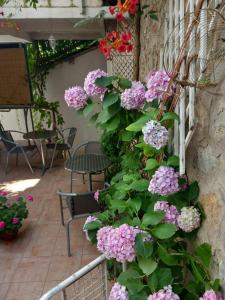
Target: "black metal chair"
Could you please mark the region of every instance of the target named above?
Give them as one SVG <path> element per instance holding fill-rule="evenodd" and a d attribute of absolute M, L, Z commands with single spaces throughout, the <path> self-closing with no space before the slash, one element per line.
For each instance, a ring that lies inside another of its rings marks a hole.
<path fill-rule="evenodd" d="M 33 169 L 29 161 L 28 156 L 29 153 L 34 152 L 35 149 L 38 152 L 37 146 L 28 144 L 29 145 L 21 145 L 14 140 L 12 134 L 11 135 L 12 132 L 17 133 L 24 134 L 24 132 L 13 130 L 11 130 L 5 131 L 2 125 L 0 123 L 0 139 L 2 142 L 5 148 L 6 156 L 6 160 L 5 173 L 7 173 L 8 166 L 9 160 L 9 156 L 12 154 L 16 154 L 16 167 L 18 164 L 18 158 L 19 154 L 22 154 L 24 157 L 26 162 L 30 169 L 32 173 L 34 173 Z"/>
<path fill-rule="evenodd" d="M 70 225 L 73 220 L 82 217 L 87 216 L 93 213 L 98 212 L 102 210 L 101 206 L 98 203 L 94 198 L 94 192 L 80 193 L 68 193 L 60 191 L 58 191 L 60 207 L 61 220 L 63 227 L 65 224 L 66 228 L 67 246 L 67 250 L 68 256 L 71 256 L 70 237 Z M 65 209 L 68 208 L 70 214 L 70 218 L 65 222 L 64 217 L 64 209 Z M 99 191 L 100 193 L 107 190 L 109 186 L 106 182 L 105 184 L 105 188 Z"/>
<path fill-rule="evenodd" d="M 103 150 L 102 149 L 101 143 L 98 141 L 90 141 L 80 145 L 75 149 L 74 154 L 75 155 L 80 152 L 86 154 L 95 154 L 100 155 L 104 154 Z M 102 172 L 92 173 L 90 175 L 91 181 L 93 181 L 92 179 L 92 175 L 97 175 L 103 173 L 104 173 L 104 177 L 105 177 L 105 173 L 101 171 Z M 85 183 L 84 174 L 82 174 L 83 184 Z M 105 178 L 103 179 L 105 180 Z"/>
<path fill-rule="evenodd" d="M 54 143 L 48 143 L 46 144 L 47 150 L 53 150 L 53 151 L 50 168 L 52 168 L 53 162 L 54 162 L 55 154 L 56 151 L 67 152 L 71 158 L 71 155 L 70 150 L 72 149 L 76 134 L 77 130 L 77 128 L 73 127 L 69 128 L 67 128 L 62 130 L 61 132 L 59 131 L 61 138 L 58 138 L 56 142 Z M 68 131 L 68 136 L 67 134 Z"/>

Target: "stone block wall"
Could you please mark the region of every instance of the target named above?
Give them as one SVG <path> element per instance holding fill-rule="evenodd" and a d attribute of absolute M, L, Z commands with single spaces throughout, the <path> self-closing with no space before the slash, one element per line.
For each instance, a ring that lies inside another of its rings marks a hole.
<path fill-rule="evenodd" d="M 192 140 L 187 150 L 187 173 L 191 181 L 198 180 L 201 189 L 200 200 L 204 208 L 207 218 L 199 232 L 198 238 L 198 242 L 209 242 L 212 246 L 214 257 L 214 262 L 212 272 L 215 277 L 219 276 L 225 288 L 225 59 L 224 61 L 224 67 L 220 69 L 221 74 L 220 78 L 224 78 L 216 87 L 198 91 L 197 98 L 196 112 L 197 116 L 196 121 L 197 126 Z M 142 18 L 141 22 L 140 39 L 140 57 L 139 64 L 140 68 L 139 72 L 140 76 L 140 80 L 145 80 L 148 72 L 154 69 L 159 69 L 160 65 L 160 50 L 163 46 L 163 24 L 165 17 L 165 5 L 167 1 L 162 0 L 152 1 L 153 9 L 159 11 L 159 21 L 155 22 L 149 18 Z M 143 4 L 149 4 L 149 1 L 142 1 Z"/>

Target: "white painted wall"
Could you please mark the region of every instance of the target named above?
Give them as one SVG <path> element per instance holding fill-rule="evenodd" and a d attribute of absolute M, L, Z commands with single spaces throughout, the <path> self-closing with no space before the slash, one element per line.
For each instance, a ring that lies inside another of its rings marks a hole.
<path fill-rule="evenodd" d="M 84 80 L 88 72 L 99 68 L 106 71 L 106 61 L 105 59 L 98 49 L 96 49 L 76 57 L 66 62 L 58 64 L 54 69 L 50 70 L 47 80 L 46 87 L 46 96 L 49 101 L 60 101 L 60 112 L 63 114 L 65 121 L 64 127 L 69 127 L 74 126 L 78 129 L 75 144 L 76 145 L 87 141 L 99 139 L 99 134 L 95 127 L 87 121 L 87 119 L 77 114 L 76 110 L 68 107 L 64 100 L 64 90 L 75 85 L 83 85 Z M 25 131 L 25 124 L 22 110 L 12 110 L 9 112 L 0 112 L 0 119 L 5 129 L 9 129 Z M 20 139 L 20 135 L 16 135 L 15 138 Z M 31 130 L 31 126 L 29 123 L 30 128 Z"/>

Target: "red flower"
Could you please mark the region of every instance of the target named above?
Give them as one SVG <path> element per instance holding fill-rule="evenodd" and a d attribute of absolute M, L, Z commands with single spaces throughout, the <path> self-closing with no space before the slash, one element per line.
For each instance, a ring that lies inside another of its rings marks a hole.
<path fill-rule="evenodd" d="M 100 39 L 102 40 L 99 40 L 99 48 L 101 45 L 101 47 L 106 45 L 107 43 L 108 42 L 104 39 Z"/>
<path fill-rule="evenodd" d="M 126 43 L 130 40 L 132 36 L 131 32 L 122 32 L 121 37 L 122 41 L 125 43 Z"/>
<path fill-rule="evenodd" d="M 117 31 L 113 31 L 111 32 L 114 39 L 117 39 L 119 37 L 119 33 Z"/>
<path fill-rule="evenodd" d="M 118 52 L 121 53 L 126 52 L 126 46 L 124 44 L 120 44 L 117 48 Z"/>
<path fill-rule="evenodd" d="M 133 49 L 133 45 L 132 44 L 128 44 L 126 47 L 126 51 L 129 53 L 130 51 L 131 53 Z"/>
<path fill-rule="evenodd" d="M 131 15 L 135 15 L 137 8 L 136 4 L 131 4 L 129 8 L 129 12 Z"/>
<path fill-rule="evenodd" d="M 136 5 L 139 4 L 139 0 L 130 0 L 130 4 L 132 5 Z"/>
<path fill-rule="evenodd" d="M 110 6 L 109 9 L 110 14 L 112 14 L 112 16 L 115 12 L 115 7 L 114 6 Z"/>
<path fill-rule="evenodd" d="M 122 13 L 121 12 L 117 12 L 119 13 L 116 13 L 116 18 L 118 22 L 120 22 L 124 20 L 124 17 Z"/>

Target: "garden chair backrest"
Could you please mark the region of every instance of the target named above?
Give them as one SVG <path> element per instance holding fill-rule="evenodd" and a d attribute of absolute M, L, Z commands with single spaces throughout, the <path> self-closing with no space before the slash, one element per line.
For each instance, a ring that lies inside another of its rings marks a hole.
<path fill-rule="evenodd" d="M 16 146 L 16 144 L 10 132 L 11 131 L 5 131 L 1 123 L 0 125 L 0 138 L 2 141 L 4 145 L 7 150 L 8 151 L 9 151 Z"/>
<path fill-rule="evenodd" d="M 67 144 L 72 148 L 75 138 L 77 130 L 77 128 L 73 127 L 72 126 L 69 130 L 69 134 L 67 140 Z"/>

